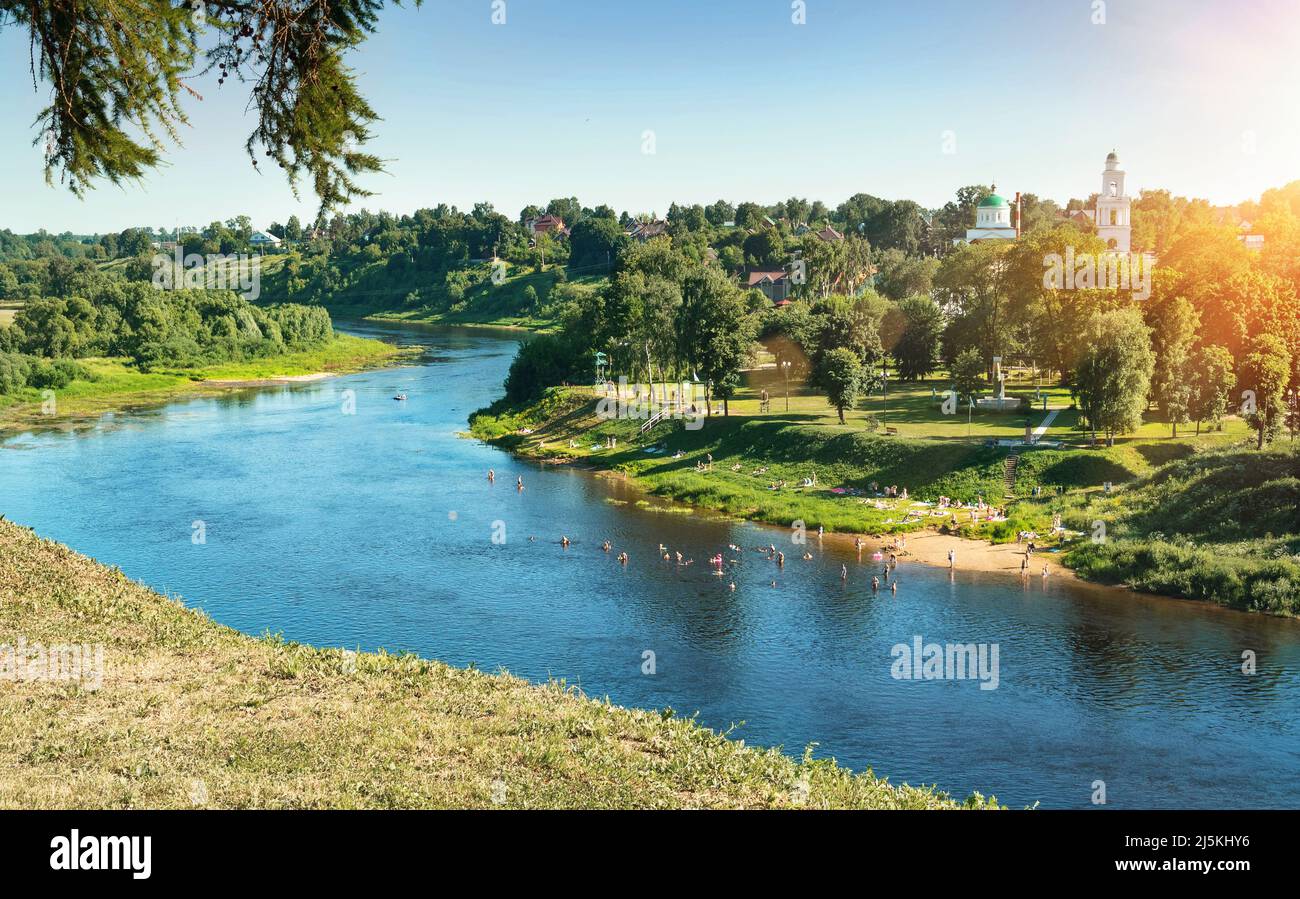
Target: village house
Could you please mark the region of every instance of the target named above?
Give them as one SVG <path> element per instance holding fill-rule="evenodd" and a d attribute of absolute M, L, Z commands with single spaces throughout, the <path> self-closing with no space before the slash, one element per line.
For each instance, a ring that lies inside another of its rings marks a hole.
<path fill-rule="evenodd" d="M 767 298 L 775 303 L 785 300 L 789 296 L 790 281 L 789 274 L 783 270 L 774 270 L 770 271 L 756 271 L 748 273 L 746 286 L 751 289 L 756 289 L 762 292 Z"/>
<path fill-rule="evenodd" d="M 646 222 L 634 221 L 627 230 L 628 236 L 640 242 L 644 242 L 667 233 L 669 224 L 664 220 L 654 219 Z"/>
<path fill-rule="evenodd" d="M 550 214 L 527 220 L 525 226 L 531 236 L 536 237 L 542 234 L 552 234 L 567 237 L 570 232 L 561 217 Z"/>

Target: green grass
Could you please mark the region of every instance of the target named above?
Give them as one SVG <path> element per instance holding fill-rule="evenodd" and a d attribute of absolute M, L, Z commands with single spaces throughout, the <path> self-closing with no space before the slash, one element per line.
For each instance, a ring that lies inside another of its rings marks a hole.
<path fill-rule="evenodd" d="M 1199 452 L 1164 465 L 1132 484 L 1108 494 L 1094 493 L 1065 511 L 1081 530 L 1095 531 L 1094 522 L 1103 522 L 1105 541 L 1082 541 L 1068 559 L 1082 574 L 1097 580 L 1126 584 L 1142 590 L 1207 600 L 1234 607 L 1290 615 L 1300 614 L 1300 455 L 1294 447 L 1282 444 L 1261 452 L 1244 445 Z"/>
<path fill-rule="evenodd" d="M 387 343 L 360 337 L 336 334 L 333 340 L 323 346 L 279 356 L 198 368 L 141 372 L 129 361 L 121 359 L 91 359 L 77 360 L 92 374 L 92 380 L 77 380 L 55 392 L 56 415 L 44 415 L 42 391 L 28 388 L 15 395 L 0 396 L 0 432 L 31 427 L 48 427 L 70 419 L 97 415 L 121 407 L 123 403 L 151 403 L 163 401 L 179 395 L 212 391 L 221 387 L 215 381 L 252 381 L 330 372 L 348 372 L 391 363 L 403 355 L 403 351 Z"/>
<path fill-rule="evenodd" d="M 1003 503 L 1006 448 L 984 445 L 991 438 L 1023 436 L 1025 417 L 1007 413 L 976 414 L 970 438 L 931 401 L 929 390 L 942 382 L 895 386 L 887 401 L 877 397 L 866 400 L 841 423 L 822 397 L 803 390 L 792 392 L 787 413 L 783 388 L 779 395 L 760 373 L 752 373 L 747 386 L 730 405 L 730 417 L 712 416 L 700 430 L 688 430 L 682 421 L 662 424 L 644 439 L 639 433 L 641 420 L 600 420 L 594 413 L 596 393 L 582 389 L 552 390 L 538 402 L 519 409 L 500 404 L 472 418 L 472 434 L 529 455 L 568 460 L 632 475 L 649 491 L 740 517 L 782 524 L 797 520 L 834 531 L 871 532 L 910 530 L 938 522 L 934 517 L 903 519 L 908 511 L 927 511 L 898 501 L 876 509 L 873 496 L 833 495 L 831 488 L 849 488 L 870 494 L 870 484 L 904 486 L 913 500 L 936 502 L 943 496 L 970 502 L 982 495 L 990 503 Z M 1016 483 L 1015 498 L 1028 498 L 1036 486 L 1050 492 L 1095 489 L 1107 480 L 1119 485 L 1149 473 L 1159 464 L 1229 440 L 1238 429 L 1198 437 L 1125 439 L 1112 446 L 1085 447 L 1085 435 L 1058 422 L 1075 414 L 1063 408 L 1043 439 L 1064 441 L 1067 447 L 1022 449 Z M 772 395 L 771 412 L 759 415 L 759 392 L 766 383 Z M 709 453 L 715 459 L 710 472 L 696 470 Z M 1044 391 L 1060 408 L 1060 389 Z M 609 437 L 617 438 L 617 449 L 603 448 Z M 816 487 L 797 486 L 815 475 Z M 771 484 L 783 481 L 786 487 L 773 491 Z M 646 454 L 648 444 L 663 452 Z"/>
<path fill-rule="evenodd" d="M 869 772 L 854 774 L 828 760 L 794 759 L 775 749 L 750 748 L 666 711 L 629 710 L 587 698 L 561 682 L 535 686 L 504 673 L 488 674 L 409 656 L 322 649 L 240 634 L 83 556 L 11 523 L 0 522 L 0 643 L 103 645 L 102 684 L 24 679 L 6 680 L 0 694 L 0 741 L 7 761 L 0 773 L 0 808 L 817 808 L 922 809 L 953 808 L 957 804 L 934 789 L 892 785 Z M 976 793 L 965 806 L 995 807 Z"/>
<path fill-rule="evenodd" d="M 558 327 L 561 308 L 558 289 L 573 294 L 593 293 L 608 283 L 605 275 L 590 275 L 568 278 L 562 267 L 552 266 L 541 272 L 504 263 L 500 283 L 492 281 L 493 269 L 485 263 L 465 269 L 465 273 L 473 282 L 460 298 L 453 297 L 443 283 L 419 272 L 396 282 L 384 263 L 373 263 L 356 268 L 347 274 L 347 284 L 330 292 L 326 305 L 338 317 L 392 321 L 520 328 L 536 331 L 552 331 Z M 275 279 L 268 276 L 266 301 L 274 301 Z M 537 299 L 534 303 L 528 296 L 529 287 Z"/>

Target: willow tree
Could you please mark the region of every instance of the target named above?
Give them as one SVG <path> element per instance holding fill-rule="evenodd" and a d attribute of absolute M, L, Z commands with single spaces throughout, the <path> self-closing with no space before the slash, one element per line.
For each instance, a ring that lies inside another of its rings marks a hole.
<path fill-rule="evenodd" d="M 232 78 L 246 89 L 257 121 L 244 146 L 254 169 L 268 161 L 283 169 L 295 193 L 301 179 L 308 178 L 324 210 L 368 194 L 353 178 L 382 169 L 379 158 L 362 150 L 377 116 L 357 88 L 353 71 L 343 62 L 346 54 L 373 32 L 384 0 L 0 0 L 0 27 L 26 31 L 33 88 L 49 90 L 49 103 L 36 118 L 34 143 L 44 147 L 47 182 L 59 180 L 80 196 L 104 179 L 114 184 L 139 179 L 162 163 L 168 142 L 179 143 L 180 128 L 188 123 L 185 103 L 203 99 L 192 83 L 197 76 L 215 72 L 219 86 Z"/>

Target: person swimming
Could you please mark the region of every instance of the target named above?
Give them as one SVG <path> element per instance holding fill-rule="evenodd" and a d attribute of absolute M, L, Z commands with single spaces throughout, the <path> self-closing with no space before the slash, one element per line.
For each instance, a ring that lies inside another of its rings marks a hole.
<path fill-rule="evenodd" d="M 625 552 L 621 552 L 617 558 L 620 564 L 626 565 L 628 562 L 628 554 Z"/>
<path fill-rule="evenodd" d="M 570 545 L 570 539 L 566 536 L 562 536 L 561 545 L 566 548 Z"/>
<path fill-rule="evenodd" d="M 604 540 L 602 546 L 602 547 L 605 552 L 608 552 L 612 549 L 610 540 Z"/>
<path fill-rule="evenodd" d="M 524 489 L 523 481 L 522 480 L 522 476 L 517 477 L 517 489 L 521 491 Z"/>

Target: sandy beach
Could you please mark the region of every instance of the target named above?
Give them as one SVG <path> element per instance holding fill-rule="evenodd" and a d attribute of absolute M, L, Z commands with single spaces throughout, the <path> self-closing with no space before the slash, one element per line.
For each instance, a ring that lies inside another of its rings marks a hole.
<path fill-rule="evenodd" d="M 1019 574 L 1027 545 L 1012 543 L 994 545 L 986 542 L 943 535 L 935 531 L 925 531 L 914 534 L 905 535 L 906 549 L 899 559 L 942 567 L 948 567 L 947 553 L 952 549 L 956 551 L 956 568 L 966 570 Z M 1061 576 L 1077 581 L 1077 575 L 1061 563 L 1059 554 L 1041 551 L 1035 553 L 1029 564 L 1030 574 L 1041 576 L 1043 565 L 1047 566 L 1051 576 Z M 884 537 L 884 543 L 893 538 Z"/>
<path fill-rule="evenodd" d="M 231 388 L 256 387 L 279 386 L 314 382 L 335 376 L 335 373 L 323 372 L 301 375 L 286 376 L 258 379 L 237 379 L 233 380 L 211 379 L 204 380 L 203 384 L 216 387 Z"/>

